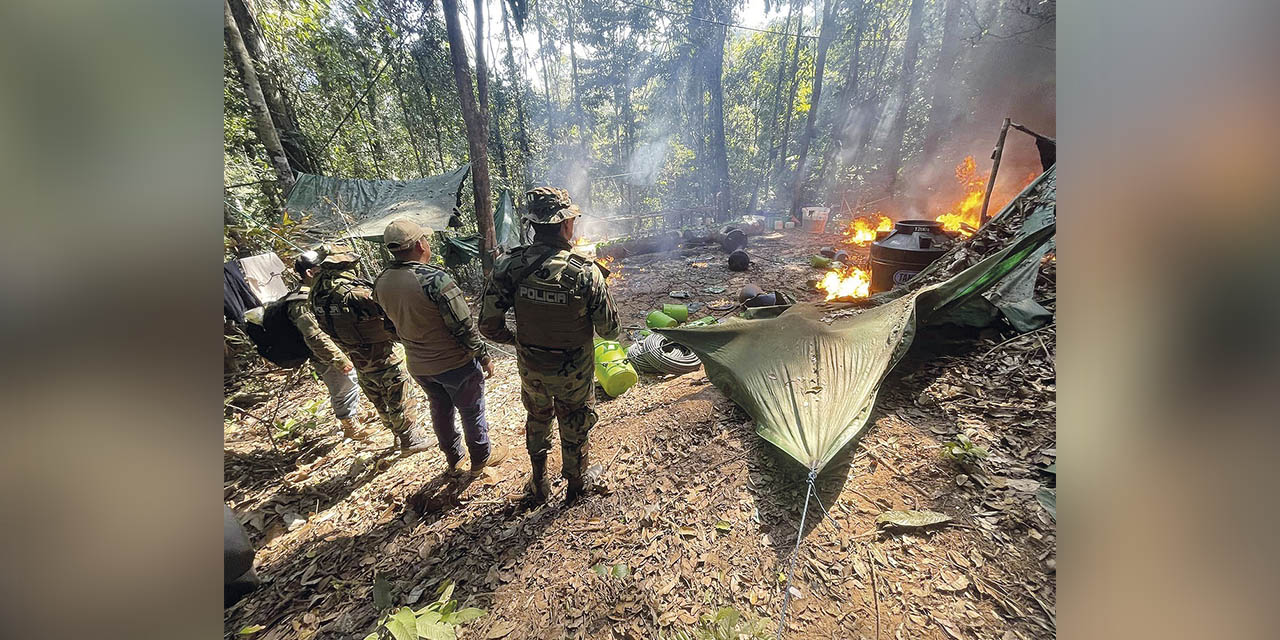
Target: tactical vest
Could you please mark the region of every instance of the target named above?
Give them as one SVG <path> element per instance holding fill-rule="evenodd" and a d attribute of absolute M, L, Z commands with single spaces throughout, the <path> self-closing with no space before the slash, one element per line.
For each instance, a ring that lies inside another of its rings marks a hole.
<path fill-rule="evenodd" d="M 587 312 L 586 294 L 588 289 L 584 276 L 590 263 L 587 259 L 562 249 L 550 249 L 552 254 L 545 264 L 517 282 L 514 298 L 518 341 L 521 345 L 556 350 L 580 348 L 591 343 L 594 328 Z"/>
<path fill-rule="evenodd" d="M 396 336 L 388 329 L 386 317 L 381 313 L 372 313 L 362 305 L 352 305 L 352 292 L 358 288 L 372 289 L 372 283 L 360 278 L 341 273 L 323 273 L 311 291 L 310 303 L 322 329 L 335 340 L 346 345 L 374 344 L 394 340 Z"/>

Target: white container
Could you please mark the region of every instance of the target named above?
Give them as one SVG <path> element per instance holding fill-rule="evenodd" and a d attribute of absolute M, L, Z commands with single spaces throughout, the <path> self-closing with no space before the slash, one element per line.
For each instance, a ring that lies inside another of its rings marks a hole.
<path fill-rule="evenodd" d="M 802 228 L 809 233 L 819 234 L 824 233 L 830 210 L 830 207 L 806 207 L 802 209 Z"/>

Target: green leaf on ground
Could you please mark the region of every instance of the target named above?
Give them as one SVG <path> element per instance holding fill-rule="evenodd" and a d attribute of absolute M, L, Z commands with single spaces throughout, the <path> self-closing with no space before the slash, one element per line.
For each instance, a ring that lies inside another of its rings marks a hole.
<path fill-rule="evenodd" d="M 1045 487 L 1042 487 L 1036 494 L 1036 498 L 1040 503 L 1049 513 L 1056 523 L 1056 490 Z"/>
<path fill-rule="evenodd" d="M 392 606 L 391 594 L 391 585 L 384 575 L 380 574 L 376 576 L 372 591 L 375 607 L 380 610 L 385 610 Z"/>

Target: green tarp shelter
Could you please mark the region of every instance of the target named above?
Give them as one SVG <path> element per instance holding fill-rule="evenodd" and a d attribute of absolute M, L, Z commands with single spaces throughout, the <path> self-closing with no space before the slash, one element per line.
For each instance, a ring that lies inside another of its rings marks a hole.
<path fill-rule="evenodd" d="M 447 173 L 414 180 L 369 180 L 337 178 L 301 173 L 285 204 L 286 209 L 295 219 L 308 215 L 307 228 L 324 238 L 349 237 L 379 239 L 387 224 L 397 218 L 407 218 L 438 231 L 458 225 L 454 218 L 461 201 L 461 190 L 469 174 L 470 165 L 466 164 Z"/>
<path fill-rule="evenodd" d="M 1012 274 L 1018 277 L 1023 264 L 1036 263 L 1056 231 L 1053 220 L 1028 217 L 1022 232 L 1000 250 L 944 281 L 878 298 L 884 303 L 866 309 L 855 304 L 807 303 L 793 305 L 774 318 L 752 320 L 732 319 L 721 325 L 692 328 L 661 329 L 657 331 L 695 351 L 704 364 L 709 380 L 755 419 L 758 434 L 817 474 L 846 446 L 864 432 L 882 382 L 910 346 L 920 325 L 948 320 L 951 314 L 1000 284 Z"/>

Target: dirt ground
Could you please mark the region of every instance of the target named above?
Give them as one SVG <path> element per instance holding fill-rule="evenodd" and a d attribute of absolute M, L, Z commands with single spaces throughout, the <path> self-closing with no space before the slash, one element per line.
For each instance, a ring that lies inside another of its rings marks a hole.
<path fill-rule="evenodd" d="M 255 566 L 265 585 L 225 612 L 225 634 L 230 638 L 249 624 L 264 627 L 251 638 L 362 638 L 373 629 L 377 614 L 370 591 L 377 575 L 391 582 L 396 605 L 425 604 L 441 581 L 453 580 L 461 605 L 483 608 L 489 614 L 463 629 L 462 638 L 660 638 L 694 627 L 700 617 L 729 606 L 775 630 L 805 493 L 805 471 L 756 435 L 750 418 L 708 382 L 702 370 L 681 376 L 645 376 L 626 395 L 599 403 L 600 422 L 591 435 L 593 461 L 603 463 L 613 492 L 562 508 L 563 480 L 554 483 L 555 502 L 530 510 L 518 500 L 529 468 L 514 357 L 501 352 L 486 394 L 493 441 L 511 447 L 511 459 L 466 485 L 445 482 L 443 454 L 435 450 L 406 457 L 390 454 L 390 434 L 380 427 L 372 444 L 354 444 L 332 434 L 332 413 L 313 404 L 327 395 L 309 370 L 280 397 L 290 373 L 261 365 L 228 385 L 227 400 L 264 419 L 300 423 L 273 448 L 263 423 L 229 407 L 225 424 L 225 500 L 240 517 L 258 551 Z M 871 429 L 817 480 L 820 505 L 811 504 L 797 560 L 786 624 L 788 638 L 1045 638 L 1055 636 L 1055 423 L 1054 324 L 1030 334 L 944 327 L 925 329 L 882 387 Z M 701 302 L 696 318 L 734 297 L 747 282 L 809 300 L 822 299 L 809 282 L 822 275 L 806 259 L 836 236 L 812 236 L 796 230 L 751 238 L 752 270 L 731 274 L 723 253 L 709 249 L 627 258 L 610 282 L 625 326 L 640 328 L 648 311 L 664 302 Z M 878 531 L 874 518 L 887 509 L 928 509 L 948 514 L 954 522 L 930 530 L 896 533 Z M 961 433 L 988 451 L 986 458 L 962 464 L 941 454 Z M 377 416 L 365 401 L 361 420 L 377 426 Z"/>

